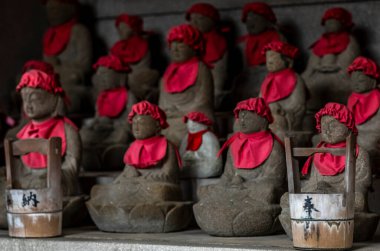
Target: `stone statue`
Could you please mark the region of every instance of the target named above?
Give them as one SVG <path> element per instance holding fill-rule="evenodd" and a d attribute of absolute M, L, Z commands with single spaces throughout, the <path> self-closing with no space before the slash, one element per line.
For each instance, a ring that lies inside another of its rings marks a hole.
<path fill-rule="evenodd" d="M 189 25 L 182 25 L 172 28 L 169 32 L 168 37 L 168 41 L 170 49 L 171 63 L 166 70 L 160 84 L 160 89 L 159 106 L 164 110 L 167 115 L 170 127 L 162 132 L 171 141 L 178 146 L 187 133 L 186 125 L 182 121 L 183 116 L 190 112 L 195 111 L 202 112 L 210 118 L 213 118 L 212 114 L 214 101 L 213 90 L 213 81 L 212 76 L 208 68 L 199 58 L 203 49 L 203 41 L 201 33 L 196 29 Z"/>
<path fill-rule="evenodd" d="M 114 232 L 168 232 L 182 229 L 187 226 L 191 216 L 191 209 L 189 204 L 180 201 L 181 195 L 179 184 L 179 174 L 180 158 L 175 146 L 161 134 L 161 129 L 168 127 L 165 114 L 159 107 L 146 101 L 143 101 L 134 105 L 127 121 L 132 124 L 132 131 L 136 140 L 131 144 L 124 157 L 125 169 L 115 180 L 112 184 L 94 186 L 91 191 L 91 199 L 86 203 L 93 220 L 100 230 Z"/>
<path fill-rule="evenodd" d="M 298 48 L 280 41 L 275 41 L 266 45 L 264 49 L 266 56 L 266 64 L 268 73 L 262 84 L 260 94 L 269 106 L 274 120 L 270 127 L 276 135 L 283 139 L 286 132 L 302 130 L 302 126 L 306 105 L 306 91 L 303 79 L 292 69 L 293 61 L 298 53 Z"/>
<path fill-rule="evenodd" d="M 270 6 L 262 2 L 255 2 L 253 3 L 247 3 L 244 7 L 242 13 L 242 22 L 245 23 L 248 34 L 238 39 L 240 45 L 244 55 L 245 66 L 243 72 L 234 80 L 234 98 L 238 100 L 238 101 L 258 96 L 260 91 L 260 87 L 267 73 L 266 66 L 265 68 L 266 58 L 263 49 L 265 45 L 273 41 L 285 40 L 285 38 L 277 31 L 276 26 L 277 19 Z"/>
<path fill-rule="evenodd" d="M 65 94 L 57 78 L 53 74 L 49 74 L 39 70 L 28 70 L 22 77 L 16 89 L 22 96 L 24 112 L 29 120 L 16 134 L 17 139 L 60 137 L 62 141 L 62 183 L 64 199 L 63 204 L 63 226 L 75 225 L 82 219 L 84 211 L 84 197 L 79 195 L 79 190 L 78 175 L 81 156 L 81 141 L 75 125 L 69 119 L 64 116 L 64 101 Z M 23 156 L 20 160 L 15 163 L 16 168 L 15 173 L 14 187 L 22 189 L 31 188 L 42 188 L 47 186 L 46 180 L 47 172 L 47 160 L 46 156 L 39 153 L 31 153 Z"/>
<path fill-rule="evenodd" d="M 301 181 L 301 192 L 330 193 L 342 193 L 344 189 L 344 182 L 345 156 L 337 156 L 330 153 L 318 153 L 309 157 L 302 169 L 302 174 L 306 179 Z M 378 216 L 368 212 L 367 196 L 368 190 L 371 185 L 371 171 L 368 152 L 359 146 L 356 146 L 356 155 L 355 198 L 354 241 L 360 241 L 367 240 L 372 236 L 376 229 L 378 221 Z M 317 129 L 320 133 L 321 142 L 316 147 L 337 148 L 342 148 L 346 147 L 346 137 L 351 133 L 357 134 L 354 117 L 347 107 L 338 103 L 329 103 L 317 113 L 315 117 L 316 119 Z M 287 192 L 281 199 L 281 204 L 282 210 L 280 220 L 287 234 L 291 237 L 291 228 L 289 208 L 289 196 Z"/>
<path fill-rule="evenodd" d="M 96 113 L 95 117 L 85 121 L 83 126 L 80 131 L 83 147 L 83 157 L 82 164 L 85 170 L 103 170 L 122 169 L 122 161 L 124 153 L 131 137 L 129 127 L 127 123 L 127 117 L 130 111 L 131 106 L 136 103 L 136 99 L 132 93 L 127 90 L 126 86 L 128 77 L 129 67 L 123 64 L 120 59 L 112 55 L 108 55 L 99 58 L 94 67 L 97 71 L 93 77 L 93 84 L 97 98 L 96 103 Z"/>
<path fill-rule="evenodd" d="M 128 76 L 128 84 L 130 89 L 138 99 L 157 100 L 158 93 L 157 84 L 159 77 L 158 71 L 150 69 L 151 57 L 149 49 L 148 34 L 143 29 L 143 20 L 138 16 L 129 15 L 125 13 L 117 17 L 115 24 L 119 34 L 120 40 L 114 44 L 110 50 L 110 53 L 120 58 L 123 63 L 131 68 L 131 72 Z"/>
<path fill-rule="evenodd" d="M 202 60 L 207 63 L 210 68 L 214 82 L 214 99 L 216 109 L 220 106 L 222 99 L 225 94 L 225 85 L 227 77 L 227 43 L 226 39 L 223 35 L 219 26 L 220 18 L 219 12 L 213 5 L 206 3 L 198 3 L 191 6 L 186 13 L 186 20 L 190 22 L 190 24 L 201 32 L 202 32 L 205 44 L 205 50 Z"/>
<path fill-rule="evenodd" d="M 239 131 L 227 140 L 218 155 L 229 147 L 224 172 L 219 183 L 201 188 L 199 192 L 200 200 L 193 208 L 196 220 L 201 229 L 211 235 L 222 236 L 251 236 L 273 234 L 281 229 L 278 219 L 281 209 L 278 201 L 285 190 L 286 173 L 284 149 L 281 142 L 268 128 L 269 124 L 273 121 L 270 110 L 262 98 L 253 98 L 239 102 L 234 110 L 235 117 L 239 122 Z"/>
<path fill-rule="evenodd" d="M 351 13 L 342 8 L 331 8 L 326 11 L 323 16 L 321 22 L 325 29 L 325 33 L 311 46 L 311 54 L 306 68 L 302 76 L 310 92 L 310 98 L 307 104 L 308 118 L 312 120 L 315 113 L 324 106 L 325 102 L 333 102 L 346 103 L 347 99 L 351 92 L 350 84 L 350 80 L 346 72 L 347 68 L 360 53 L 360 48 L 355 38 L 350 34 L 350 30 L 353 26 Z M 313 129 L 313 126 L 307 129 Z M 313 125 L 309 121 L 308 124 Z"/>
<path fill-rule="evenodd" d="M 92 109 L 90 93 L 85 86 L 85 76 L 90 72 L 92 55 L 92 45 L 90 33 L 86 27 L 78 22 L 77 17 L 79 4 L 77 0 L 47 0 L 46 4 L 46 8 L 48 20 L 51 26 L 44 34 L 43 43 L 43 55 L 44 61 L 48 62 L 53 65 L 56 73 L 60 76 L 60 80 L 70 100 L 69 113 L 85 113 Z"/>

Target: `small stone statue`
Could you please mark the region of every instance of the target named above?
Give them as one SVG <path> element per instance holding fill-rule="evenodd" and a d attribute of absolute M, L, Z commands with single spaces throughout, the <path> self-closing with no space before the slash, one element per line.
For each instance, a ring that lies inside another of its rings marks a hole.
<path fill-rule="evenodd" d="M 168 37 L 168 41 L 170 49 L 171 63 L 166 70 L 160 84 L 160 89 L 159 106 L 164 110 L 168 117 L 169 128 L 162 133 L 177 146 L 187 133 L 186 125 L 182 123 L 182 118 L 188 113 L 194 111 L 202 112 L 211 119 L 212 116 L 214 100 L 213 81 L 212 76 L 207 66 L 199 58 L 203 49 L 203 41 L 201 33 L 196 29 L 189 25 L 182 25 L 172 28 L 169 32 Z"/>
<path fill-rule="evenodd" d="M 168 127 L 165 114 L 159 107 L 146 101 L 143 101 L 134 105 L 128 117 L 128 121 L 132 124 L 132 132 L 136 139 L 130 146 L 124 156 L 125 169 L 121 175 L 117 177 L 112 184 L 93 186 L 91 193 L 91 199 L 86 203 L 93 220 L 100 230 L 114 232 L 168 232 L 182 229 L 187 226 L 191 216 L 191 209 L 188 203 L 181 202 L 181 191 L 179 185 L 179 176 L 180 158 L 175 146 L 160 133 L 162 129 Z"/>
<path fill-rule="evenodd" d="M 87 28 L 83 25 L 79 23 L 77 17 L 79 4 L 77 0 L 47 0 L 46 5 L 48 20 L 51 26 L 44 34 L 43 43 L 43 55 L 44 61 L 48 62 L 54 66 L 54 70 L 60 76 L 60 80 L 70 100 L 69 111 L 73 113 L 83 113 L 87 112 L 88 104 L 90 104 L 90 98 L 89 91 L 84 87 L 86 74 L 90 71 L 91 67 L 92 49 L 91 37 Z"/>
<path fill-rule="evenodd" d="M 239 131 L 227 140 L 218 155 L 229 147 L 224 172 L 219 183 L 204 187 L 199 191 L 200 201 L 194 205 L 194 215 L 199 226 L 210 235 L 223 236 L 250 236 L 270 234 L 277 232 L 281 228 L 278 221 L 278 216 L 281 210 L 279 200 L 285 189 L 286 171 L 284 150 L 282 144 L 274 134 L 267 128 L 273 120 L 270 110 L 262 98 L 252 98 L 239 102 L 234 110 L 235 117 L 239 122 Z"/>
<path fill-rule="evenodd" d="M 63 111 L 64 101 L 63 101 L 65 94 L 56 77 L 39 70 L 28 70 L 22 77 L 16 89 L 21 93 L 25 115 L 31 120 L 15 135 L 19 139 L 60 137 L 62 141 L 62 184 L 64 197 L 63 212 L 64 217 L 63 226 L 75 225 L 80 216 L 79 210 L 84 208 L 83 197 L 79 195 L 78 173 L 81 155 L 81 141 L 76 126 L 69 119 L 65 117 Z M 21 160 L 15 164 L 17 176 L 14 181 L 14 186 L 21 189 L 30 188 L 42 188 L 47 186 L 46 180 L 47 172 L 47 160 L 46 156 L 39 153 L 32 153 L 22 156 Z"/>
<path fill-rule="evenodd" d="M 245 23 L 248 33 L 247 35 L 243 36 L 238 40 L 244 52 L 245 68 L 235 81 L 234 93 L 236 99 L 239 100 L 247 99 L 251 97 L 257 97 L 260 91 L 260 87 L 267 73 L 266 66 L 265 68 L 266 59 L 265 54 L 262 53 L 265 45 L 274 41 L 286 40 L 277 30 L 276 27 L 277 18 L 271 8 L 268 4 L 261 2 L 255 2 L 253 3 L 247 3 L 244 7 L 242 13 L 242 22 Z"/>
<path fill-rule="evenodd" d="M 119 34 L 120 40 L 114 44 L 110 50 L 110 53 L 120 58 L 123 64 L 127 65 L 131 68 L 131 72 L 128 76 L 128 84 L 132 92 L 140 99 L 152 99 L 156 100 L 158 95 L 157 84 L 159 76 L 158 71 L 150 69 L 151 57 L 149 49 L 148 36 L 143 29 L 143 20 L 138 16 L 129 15 L 125 13 L 117 17 L 115 24 Z"/>
<path fill-rule="evenodd" d="M 110 55 L 99 58 L 97 62 L 94 66 L 96 72 L 93 78 L 94 89 L 97 95 L 96 106 L 96 117 L 86 120 L 80 131 L 83 147 L 83 157 L 82 164 L 85 170 L 101 169 L 106 170 L 122 168 L 121 164 L 124 153 L 127 147 L 128 139 L 130 139 L 130 131 L 126 119 L 132 106 L 136 101 L 134 95 L 126 89 L 126 85 L 128 77 L 129 67 L 123 64 L 117 56 Z"/>
<path fill-rule="evenodd" d="M 346 72 L 347 68 L 360 53 L 360 48 L 355 38 L 349 33 L 353 25 L 351 13 L 342 8 L 330 8 L 324 14 L 321 22 L 325 28 L 325 32 L 311 47 L 311 54 L 306 69 L 302 75 L 310 92 L 310 98 L 307 104 L 307 108 L 311 121 L 315 113 L 324 106 L 325 102 L 333 102 L 346 103 L 347 99 L 351 92 L 350 84 L 350 80 Z"/>
<path fill-rule="evenodd" d="M 379 69 L 376 63 L 370 59 L 363 57 L 357 57 L 354 61 L 348 68 L 348 72 L 351 78 L 353 92 L 348 99 L 348 109 L 354 114 L 355 118 L 356 126 L 358 130 L 358 134 L 357 141 L 359 145 L 369 152 L 371 159 L 371 163 L 374 168 L 378 167 L 379 158 L 378 157 L 380 153 L 380 111 L 379 113 L 380 105 L 380 92 L 377 86 L 380 75 Z"/>
<path fill-rule="evenodd" d="M 280 41 L 268 43 L 264 48 L 266 56 L 266 64 L 268 73 L 262 84 L 260 94 L 269 106 L 274 120 L 270 127 L 280 138 L 284 138 L 284 134 L 288 131 L 294 131 L 301 130 L 306 106 L 306 91 L 303 79 L 292 69 L 293 61 L 298 53 L 298 48 Z"/>
<path fill-rule="evenodd" d="M 215 107 L 219 107 L 223 97 L 225 84 L 227 76 L 227 43 L 226 39 L 223 35 L 219 26 L 220 18 L 219 12 L 213 5 L 206 3 L 198 3 L 191 6 L 186 13 L 186 20 L 188 20 L 192 26 L 196 28 L 201 32 L 202 32 L 205 44 L 205 50 L 202 58 L 210 67 L 214 82 L 214 87 Z"/>
<path fill-rule="evenodd" d="M 317 153 L 308 158 L 302 169 L 302 175 L 307 178 L 301 182 L 301 192 L 330 193 L 343 193 L 344 185 L 345 156 L 337 156 L 330 153 Z M 368 212 L 367 196 L 368 190 L 371 185 L 371 171 L 368 152 L 359 146 L 356 146 L 356 153 L 357 157 L 356 162 L 355 191 L 355 209 L 354 240 L 361 241 L 369 239 L 375 231 L 378 221 L 378 216 Z M 317 129 L 320 133 L 321 142 L 316 147 L 337 148 L 342 148 L 346 147 L 346 137 L 351 133 L 357 134 L 357 130 L 355 126 L 355 120 L 353 115 L 346 106 L 336 103 L 329 103 L 315 115 L 317 125 Z M 281 197 L 281 204 L 282 210 L 280 220 L 288 236 L 292 237 L 289 210 L 288 192 Z"/>

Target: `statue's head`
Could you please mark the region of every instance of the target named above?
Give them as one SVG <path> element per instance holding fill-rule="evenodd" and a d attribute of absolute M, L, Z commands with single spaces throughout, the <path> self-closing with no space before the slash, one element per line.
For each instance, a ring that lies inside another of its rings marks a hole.
<path fill-rule="evenodd" d="M 293 66 L 293 62 L 294 58 L 298 55 L 299 51 L 298 48 L 284 42 L 279 41 L 275 41 L 270 43 L 265 46 L 263 51 L 266 55 L 266 65 L 268 72 L 277 72 Z"/>
<path fill-rule="evenodd" d="M 197 29 L 190 25 L 185 24 L 174 27 L 169 31 L 167 39 L 169 45 L 170 51 L 171 60 L 176 63 L 184 62 L 194 57 L 202 54 L 204 49 L 204 44 L 202 34 Z"/>
<path fill-rule="evenodd" d="M 128 118 L 129 123 L 132 124 L 132 132 L 134 137 L 139 140 L 144 139 L 150 138 L 156 136 L 160 134 L 161 130 L 166 128 L 169 126 L 166 121 L 166 116 L 164 112 L 158 106 L 151 103 L 147 101 L 142 101 L 132 106 L 131 112 L 129 113 Z"/>
<path fill-rule="evenodd" d="M 103 56 L 99 58 L 97 62 L 92 66 L 96 71 L 92 79 L 95 89 L 99 91 L 116 88 L 117 87 L 125 86 L 127 83 L 127 75 L 130 70 L 129 66 L 123 64 L 121 60 L 117 57 L 113 55 L 106 55 L 108 56 Z"/>
<path fill-rule="evenodd" d="M 347 71 L 350 76 L 352 84 L 352 90 L 357 93 L 365 93 L 370 91 L 376 88 L 377 84 L 377 80 L 380 78 L 379 69 L 377 65 L 373 60 L 360 56 L 355 59 L 352 64 L 348 67 Z"/>
<path fill-rule="evenodd" d="M 212 126 L 213 123 L 212 120 L 207 117 L 204 113 L 200 112 L 191 112 L 184 116 L 183 118 L 183 122 L 186 123 L 187 128 L 189 133 L 194 133 L 205 130 Z"/>
<path fill-rule="evenodd" d="M 245 23 L 247 30 L 249 34 L 259 34 L 271 28 L 276 24 L 277 20 L 275 15 L 273 11 L 269 5 L 265 3 L 261 2 L 256 2 L 254 3 L 250 3 L 246 4 L 243 8 L 242 17 L 241 19 L 243 23 Z"/>
<path fill-rule="evenodd" d="M 120 14 L 115 21 L 115 25 L 117 29 L 120 39 L 127 39 L 131 37 L 133 35 L 138 35 L 142 33 L 143 33 L 143 21 L 141 17 L 132 15 L 124 14 Z"/>
<path fill-rule="evenodd" d="M 204 33 L 212 31 L 216 25 L 220 20 L 220 16 L 218 11 L 213 5 L 206 3 L 198 3 L 193 5 L 187 10 L 186 15 L 186 20 L 190 22 L 191 25 L 199 30 Z"/>
<path fill-rule="evenodd" d="M 37 122 L 43 121 L 49 118 L 64 115 L 65 108 L 63 100 L 65 94 L 59 83 L 58 78 L 53 74 L 48 74 L 39 70 L 30 70 L 23 74 L 19 83 L 16 88 L 19 93 L 20 91 L 23 102 L 23 109 L 27 117 Z"/>
<path fill-rule="evenodd" d="M 49 23 L 53 26 L 59 25 L 64 23 L 75 17 L 76 17 L 78 9 L 79 4 L 78 0 L 46 0 L 46 7 L 47 15 Z"/>
<path fill-rule="evenodd" d="M 330 33 L 335 33 L 340 32 L 346 30 L 350 30 L 354 24 L 353 24 L 352 20 L 352 16 L 350 12 L 343 8 L 338 7 L 336 8 L 331 8 L 327 10 L 324 14 L 322 18 L 321 23 L 325 28 L 325 32 Z"/>
<path fill-rule="evenodd" d="M 338 143 L 344 141 L 351 132 L 357 134 L 357 130 L 355 124 L 354 116 L 345 105 L 337 103 L 327 103 L 315 116 L 317 124 L 316 127 L 320 133 L 321 141 L 332 144 Z"/>
<path fill-rule="evenodd" d="M 248 134 L 261 131 L 268 130 L 269 124 L 273 122 L 273 119 L 269 108 L 265 102 L 263 98 L 249 98 L 251 99 L 244 100 L 238 103 L 234 110 L 235 117 L 239 122 L 239 126 L 240 132 L 245 133 L 243 134 Z"/>

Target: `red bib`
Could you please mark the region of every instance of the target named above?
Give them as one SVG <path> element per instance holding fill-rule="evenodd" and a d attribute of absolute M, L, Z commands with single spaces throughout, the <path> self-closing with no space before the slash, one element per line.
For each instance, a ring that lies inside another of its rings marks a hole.
<path fill-rule="evenodd" d="M 348 32 L 342 32 L 338 33 L 326 33 L 312 45 L 310 47 L 315 55 L 319 57 L 321 57 L 327 54 L 339 54 L 344 51 L 347 47 L 350 41 L 350 36 Z"/>
<path fill-rule="evenodd" d="M 355 121 L 356 125 L 359 125 L 364 123 L 369 119 L 373 117 L 378 111 L 380 106 L 380 91 L 377 89 L 375 89 L 370 92 L 365 94 L 362 94 L 353 92 L 350 96 L 348 100 L 348 109 L 353 113 L 355 117 Z"/>
<path fill-rule="evenodd" d="M 98 96 L 96 103 L 98 115 L 104 117 L 115 118 L 119 116 L 125 110 L 127 101 L 128 95 L 127 89 L 124 87 L 120 87 L 116 88 L 102 91 Z"/>
<path fill-rule="evenodd" d="M 261 89 L 261 93 L 263 98 L 268 104 L 276 101 L 281 100 L 291 95 L 296 86 L 297 81 L 297 77 L 293 69 L 287 68 L 281 71 L 272 73 L 268 73 L 262 84 Z"/>
<path fill-rule="evenodd" d="M 141 36 L 135 35 L 125 40 L 121 40 L 115 43 L 111 49 L 110 52 L 114 55 L 121 59 L 122 62 L 128 65 L 129 64 L 133 64 L 138 62 L 147 54 L 148 48 L 148 42 L 143 38 Z"/>
<path fill-rule="evenodd" d="M 312 163 L 314 163 L 319 173 L 324 176 L 333 176 L 343 172 L 345 168 L 346 156 L 337 156 L 330 153 L 315 153 L 314 155 L 309 157 L 304 165 L 302 169 L 302 175 L 307 175 L 309 170 Z M 345 141 L 334 144 L 330 144 L 322 142 L 317 145 L 317 148 L 323 147 L 330 148 L 346 148 L 346 141 Z M 356 154 L 358 154 L 359 149 L 356 145 Z"/>
<path fill-rule="evenodd" d="M 227 140 L 218 153 L 218 158 L 226 148 L 230 146 L 232 158 L 234 163 L 235 168 L 248 169 L 253 169 L 259 167 L 269 156 L 272 151 L 274 140 L 273 134 L 269 131 L 263 131 L 257 132 L 250 134 L 246 134 L 239 132 L 236 133 Z"/>
<path fill-rule="evenodd" d="M 55 26 L 48 28 L 44 35 L 43 40 L 43 51 L 45 55 L 50 56 L 54 56 L 60 54 L 66 47 L 70 40 L 72 28 L 77 22 L 76 18 L 75 18 L 63 24 Z"/>
<path fill-rule="evenodd" d="M 225 38 L 218 32 L 215 29 L 211 31 L 203 34 L 206 46 L 205 47 L 205 55 L 203 56 L 203 60 L 205 61 L 207 65 L 211 65 L 222 58 L 224 55 L 227 49 L 227 43 Z"/>
<path fill-rule="evenodd" d="M 273 41 L 280 41 L 280 36 L 277 31 L 276 31 L 272 29 L 256 35 L 251 35 L 253 34 L 246 35 L 240 38 L 239 41 L 246 41 L 245 54 L 248 66 L 252 66 L 261 65 L 266 63 L 266 57 L 265 52 L 263 55 L 263 50 L 264 46 Z"/>
<path fill-rule="evenodd" d="M 61 155 L 64 156 L 66 149 L 66 144 L 65 123 L 70 125 L 77 129 L 75 125 L 68 118 L 64 117 L 55 117 L 39 123 L 31 121 L 24 126 L 17 134 L 17 138 L 22 139 L 39 138 L 48 139 L 54 137 L 60 137 L 62 141 L 62 150 Z M 25 165 L 33 169 L 41 169 L 47 167 L 47 156 L 37 152 L 33 152 L 22 156 L 22 160 Z"/>
<path fill-rule="evenodd" d="M 169 93 L 177 93 L 182 92 L 195 84 L 198 75 L 199 65 L 199 60 L 195 57 L 185 62 L 179 63 L 171 63 L 166 70 L 163 77 L 164 81 L 164 90 Z"/>
<path fill-rule="evenodd" d="M 202 139 L 204 134 L 210 130 L 206 129 L 195 133 L 188 133 L 187 144 L 186 150 L 195 151 L 196 151 L 199 149 L 202 144 Z"/>

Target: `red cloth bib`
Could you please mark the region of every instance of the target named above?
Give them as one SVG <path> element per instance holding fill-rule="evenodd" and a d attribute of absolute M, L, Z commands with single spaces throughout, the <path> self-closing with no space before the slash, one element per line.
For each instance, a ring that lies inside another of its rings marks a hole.
<path fill-rule="evenodd" d="M 245 54 L 248 66 L 253 66 L 265 64 L 266 60 L 266 56 L 267 55 L 263 54 L 263 50 L 264 46 L 273 41 L 280 41 L 280 36 L 277 31 L 276 31 L 272 29 L 256 35 L 249 34 L 244 36 L 239 39 L 241 41 L 246 41 Z"/>
<path fill-rule="evenodd" d="M 125 40 L 121 40 L 115 43 L 111 49 L 110 52 L 121 59 L 123 63 L 128 64 L 126 65 L 131 64 L 137 63 L 147 54 L 148 48 L 148 42 L 143 37 L 136 35 Z"/>
<path fill-rule="evenodd" d="M 205 55 L 203 56 L 203 60 L 205 61 L 207 65 L 211 65 L 222 58 L 224 55 L 227 49 L 227 43 L 225 37 L 218 32 L 215 29 L 211 31 L 203 34 L 206 46 L 205 47 Z"/>
<path fill-rule="evenodd" d="M 66 143 L 65 124 L 66 123 L 72 126 L 77 129 L 72 121 L 65 117 L 55 117 L 39 123 L 31 121 L 24 126 L 17 134 L 17 138 L 21 139 L 40 138 L 48 139 L 54 137 L 60 137 L 62 141 L 62 150 L 61 155 L 64 156 L 67 147 Z M 47 156 L 37 152 L 33 152 L 22 156 L 22 160 L 25 165 L 33 169 L 38 169 L 47 168 Z"/>
<path fill-rule="evenodd" d="M 227 140 L 218 153 L 218 158 L 226 148 L 230 146 L 232 158 L 234 163 L 235 168 L 248 169 L 253 169 L 259 167 L 269 156 L 272 151 L 273 146 L 274 142 L 274 137 L 270 131 L 263 131 L 257 132 L 250 134 L 246 134 L 239 132 L 236 133 Z"/>
<path fill-rule="evenodd" d="M 119 116 L 125 110 L 128 97 L 128 93 L 126 88 L 124 87 L 120 87 L 116 88 L 102 91 L 98 96 L 96 103 L 98 115 L 104 117 L 115 118 Z"/>
<path fill-rule="evenodd" d="M 164 90 L 169 93 L 177 93 L 182 92 L 195 84 L 198 75 L 199 65 L 199 60 L 195 57 L 185 62 L 179 63 L 171 63 L 166 70 L 163 77 L 164 81 Z"/>
<path fill-rule="evenodd" d="M 195 133 L 188 133 L 187 144 L 186 150 L 195 151 L 197 151 L 200 147 L 202 144 L 202 139 L 204 134 L 210 130 L 206 129 Z"/>
<path fill-rule="evenodd" d="M 350 96 L 348 100 L 348 109 L 353 113 L 355 117 L 355 121 L 356 125 L 359 125 L 364 123 L 369 119 L 373 117 L 378 111 L 380 106 L 380 91 L 377 89 L 375 89 L 370 92 L 365 94 L 362 94 L 353 92 Z"/>
<path fill-rule="evenodd" d="M 268 73 L 262 84 L 261 89 L 261 93 L 263 98 L 267 104 L 281 100 L 291 95 L 296 86 L 297 81 L 297 77 L 293 69 L 287 68 L 281 71 L 272 73 Z"/>
<path fill-rule="evenodd" d="M 343 172 L 345 168 L 345 164 L 346 158 L 345 156 L 337 156 L 330 153 L 317 153 L 308 158 L 302 169 L 302 175 L 307 175 L 309 170 L 312 163 L 314 163 L 319 173 L 324 176 L 333 176 Z M 330 144 L 322 142 L 317 145 L 317 148 L 323 147 L 330 148 L 346 148 L 346 141 L 345 141 L 334 144 Z M 359 150 L 358 146 L 356 146 L 356 156 Z"/>
<path fill-rule="evenodd" d="M 48 28 L 44 35 L 43 40 L 43 51 L 45 55 L 50 56 L 54 56 L 60 54 L 66 47 L 70 40 L 71 34 L 72 29 L 75 24 L 77 24 L 77 19 L 75 18 L 67 22 L 66 23 Z"/>
<path fill-rule="evenodd" d="M 321 38 L 316 41 L 311 47 L 313 52 L 316 56 L 321 57 L 327 54 L 339 54 L 344 51 L 347 47 L 350 41 L 350 36 L 348 32 L 342 32 L 338 33 L 327 33 L 323 34 Z"/>

